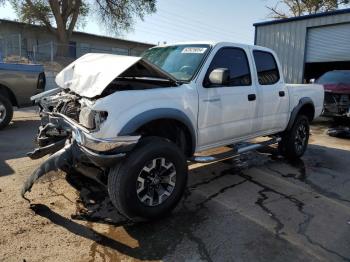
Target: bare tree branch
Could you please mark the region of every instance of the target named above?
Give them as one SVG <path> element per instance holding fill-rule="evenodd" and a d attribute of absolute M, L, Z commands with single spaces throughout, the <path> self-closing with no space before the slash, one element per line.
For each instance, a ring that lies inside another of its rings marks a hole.
<path fill-rule="evenodd" d="M 287 15 L 286 14 L 282 12 L 277 10 L 277 3 L 275 7 L 271 7 L 267 6 L 265 7 L 271 11 L 270 16 L 271 17 L 277 19 L 287 18 Z"/>

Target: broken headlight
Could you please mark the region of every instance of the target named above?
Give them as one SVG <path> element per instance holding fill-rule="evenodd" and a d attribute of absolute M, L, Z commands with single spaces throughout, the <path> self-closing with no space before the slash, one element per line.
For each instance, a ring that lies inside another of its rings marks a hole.
<path fill-rule="evenodd" d="M 99 111 L 91 110 L 90 108 L 86 107 L 82 107 L 80 111 L 79 118 L 79 122 L 80 124 L 88 129 L 95 130 L 93 129 L 98 129 L 101 123 L 105 121 L 108 115 L 108 113 L 104 111 Z"/>

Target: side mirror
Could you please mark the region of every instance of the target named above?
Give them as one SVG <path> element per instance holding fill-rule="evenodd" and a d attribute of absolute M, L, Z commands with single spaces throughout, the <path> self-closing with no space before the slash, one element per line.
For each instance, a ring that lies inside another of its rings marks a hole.
<path fill-rule="evenodd" d="M 218 69 L 214 69 L 209 75 L 209 80 L 211 84 L 216 85 L 225 85 L 229 83 L 230 75 L 230 70 L 226 68 L 216 68 Z"/>

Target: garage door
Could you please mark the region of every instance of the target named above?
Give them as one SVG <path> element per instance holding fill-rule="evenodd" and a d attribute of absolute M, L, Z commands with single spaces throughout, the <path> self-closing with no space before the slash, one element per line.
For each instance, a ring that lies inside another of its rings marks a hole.
<path fill-rule="evenodd" d="M 308 30 L 306 56 L 306 62 L 312 63 L 313 62 L 323 62 L 346 61 L 350 61 L 350 23 L 346 23 L 348 24 L 344 24 L 322 27 L 312 28 Z"/>

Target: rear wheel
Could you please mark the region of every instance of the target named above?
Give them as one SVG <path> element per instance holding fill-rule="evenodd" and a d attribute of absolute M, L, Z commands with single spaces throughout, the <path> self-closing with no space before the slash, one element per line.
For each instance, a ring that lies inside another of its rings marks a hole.
<path fill-rule="evenodd" d="M 129 154 L 125 160 L 111 169 L 108 178 L 108 191 L 112 202 L 120 212 L 129 218 L 135 220 L 140 219 L 149 219 L 160 218 L 169 213 L 176 205 L 182 197 L 187 181 L 187 164 L 185 156 L 175 144 L 163 138 L 151 137 L 153 138 L 147 138 L 136 148 Z"/>
<path fill-rule="evenodd" d="M 9 124 L 12 119 L 13 115 L 13 110 L 12 105 L 8 98 L 4 97 L 5 96 L 0 95 L 0 130 L 4 128 Z"/>
<path fill-rule="evenodd" d="M 303 115 L 299 115 L 296 119 L 291 129 L 287 133 L 283 135 L 282 140 L 279 144 L 280 153 L 286 157 L 290 159 L 294 159 L 299 158 L 304 154 L 307 148 L 309 137 L 309 130 L 310 132 L 309 122 L 307 117 Z"/>

